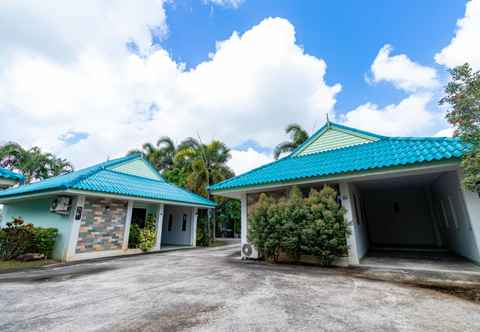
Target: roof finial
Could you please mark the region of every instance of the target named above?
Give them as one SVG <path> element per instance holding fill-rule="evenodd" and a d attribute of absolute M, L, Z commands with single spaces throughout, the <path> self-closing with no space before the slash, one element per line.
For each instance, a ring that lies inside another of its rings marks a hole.
<path fill-rule="evenodd" d="M 326 125 L 329 126 L 330 126 L 329 114 L 327 112 L 326 114 Z"/>

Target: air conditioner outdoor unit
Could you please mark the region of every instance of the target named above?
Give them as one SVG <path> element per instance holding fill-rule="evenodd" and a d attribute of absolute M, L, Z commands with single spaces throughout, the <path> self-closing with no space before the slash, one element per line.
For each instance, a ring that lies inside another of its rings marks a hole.
<path fill-rule="evenodd" d="M 242 246 L 241 250 L 242 252 L 242 258 L 254 259 L 258 259 L 259 255 L 258 256 L 258 252 L 254 246 L 248 243 L 243 243 Z"/>
<path fill-rule="evenodd" d="M 71 204 L 71 198 L 66 196 L 59 196 L 53 200 L 50 206 L 50 211 L 55 213 L 67 215 L 68 214 Z"/>

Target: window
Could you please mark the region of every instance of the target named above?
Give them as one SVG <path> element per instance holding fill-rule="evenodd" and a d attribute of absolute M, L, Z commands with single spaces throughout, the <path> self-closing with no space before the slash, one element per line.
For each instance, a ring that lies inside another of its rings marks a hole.
<path fill-rule="evenodd" d="M 183 214 L 182 229 L 182 231 L 186 231 L 187 221 L 187 214 Z"/>
<path fill-rule="evenodd" d="M 173 215 L 171 214 L 169 215 L 168 226 L 168 231 L 171 231 L 172 230 L 173 222 Z"/>

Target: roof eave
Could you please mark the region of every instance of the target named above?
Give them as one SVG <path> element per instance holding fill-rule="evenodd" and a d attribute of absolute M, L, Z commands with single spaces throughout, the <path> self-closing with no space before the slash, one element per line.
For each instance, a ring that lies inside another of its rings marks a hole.
<path fill-rule="evenodd" d="M 386 168 L 380 168 L 361 171 L 335 174 L 324 176 L 316 176 L 300 178 L 292 180 L 278 181 L 247 186 L 240 186 L 215 190 L 210 188 L 211 194 L 231 197 L 231 194 L 252 191 L 259 191 L 265 189 L 273 189 L 281 187 L 286 187 L 294 185 L 300 185 L 315 182 L 334 182 L 358 179 L 396 173 L 404 173 L 422 171 L 430 171 L 434 170 L 441 171 L 456 170 L 459 166 L 459 159 L 450 159 L 448 160 L 438 161 L 427 163 L 419 163 L 407 165 L 397 166 Z"/>

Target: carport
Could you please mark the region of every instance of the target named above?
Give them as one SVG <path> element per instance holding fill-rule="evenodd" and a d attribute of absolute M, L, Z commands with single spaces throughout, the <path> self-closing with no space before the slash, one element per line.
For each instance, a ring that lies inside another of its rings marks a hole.
<path fill-rule="evenodd" d="M 349 183 L 350 204 L 352 225 L 351 248 L 354 263 L 370 265 L 384 265 L 400 267 L 436 267 L 442 269 L 477 269 L 475 264 L 480 262 L 478 243 L 471 221 L 468 204 L 460 183 L 460 176 L 457 169 L 431 172 L 403 175 L 393 175 L 386 177 L 359 180 Z"/>
<path fill-rule="evenodd" d="M 187 206 L 166 204 L 164 207 L 162 231 L 161 234 L 161 248 L 164 249 L 169 247 L 186 246 L 193 246 L 196 242 L 196 220 L 195 216 L 198 212 L 198 208 Z"/>

